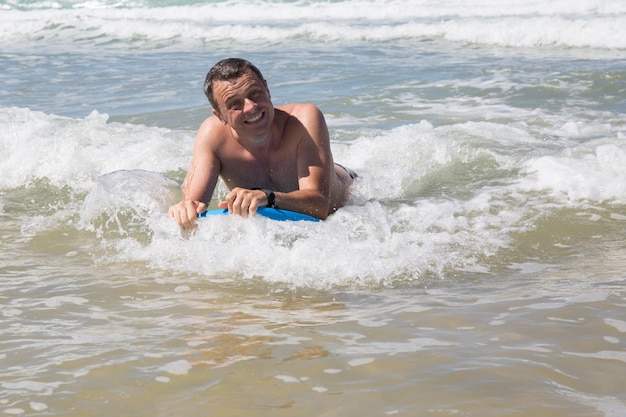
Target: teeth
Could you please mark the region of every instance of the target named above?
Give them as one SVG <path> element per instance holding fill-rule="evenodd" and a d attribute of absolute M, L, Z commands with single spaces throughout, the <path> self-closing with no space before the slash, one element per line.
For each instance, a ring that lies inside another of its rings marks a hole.
<path fill-rule="evenodd" d="M 258 115 L 254 117 L 247 120 L 247 122 L 252 123 L 257 121 L 262 117 L 262 113 L 259 113 Z"/>

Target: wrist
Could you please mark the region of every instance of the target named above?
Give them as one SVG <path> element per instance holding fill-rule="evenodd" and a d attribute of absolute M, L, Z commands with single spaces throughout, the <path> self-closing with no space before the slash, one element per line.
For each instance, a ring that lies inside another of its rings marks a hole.
<path fill-rule="evenodd" d="M 267 203 L 265 207 L 271 208 L 275 208 L 276 206 L 276 197 L 274 191 L 266 189 L 258 188 L 253 189 L 255 190 L 259 190 L 265 193 L 267 201 Z"/>
<path fill-rule="evenodd" d="M 275 208 L 276 206 L 276 197 L 274 192 L 270 190 L 262 189 L 262 191 L 266 194 L 267 202 L 266 207 L 271 208 Z"/>

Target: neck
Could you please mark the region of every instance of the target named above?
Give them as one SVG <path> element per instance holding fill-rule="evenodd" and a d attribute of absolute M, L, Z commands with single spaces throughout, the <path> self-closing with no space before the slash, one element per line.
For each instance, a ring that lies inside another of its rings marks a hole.
<path fill-rule="evenodd" d="M 258 151 L 272 148 L 277 141 L 275 139 L 276 135 L 274 133 L 273 128 L 267 133 L 263 135 L 253 136 L 249 136 L 239 135 L 235 130 L 231 129 L 232 134 L 235 139 L 245 148 L 250 150 L 254 150 Z"/>

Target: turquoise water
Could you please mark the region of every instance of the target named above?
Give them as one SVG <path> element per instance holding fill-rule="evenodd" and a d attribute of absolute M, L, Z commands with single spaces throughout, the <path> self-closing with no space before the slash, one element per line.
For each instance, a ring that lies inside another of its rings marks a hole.
<path fill-rule="evenodd" d="M 626 371 L 625 249 L 626 205 L 626 6 L 623 2 L 357 1 L 94 2 L 0 1 L 0 411 L 8 415 L 343 416 L 347 415 L 474 416 L 622 416 L 626 411 L 623 376 Z M 335 159 L 359 172 L 349 205 L 321 223 L 284 223 L 223 217 L 204 220 L 194 234 L 182 235 L 165 210 L 180 197 L 179 188 L 188 166 L 196 128 L 211 111 L 201 91 L 205 74 L 217 60 L 237 55 L 255 62 L 267 78 L 274 103 L 314 102 L 326 113 Z"/>

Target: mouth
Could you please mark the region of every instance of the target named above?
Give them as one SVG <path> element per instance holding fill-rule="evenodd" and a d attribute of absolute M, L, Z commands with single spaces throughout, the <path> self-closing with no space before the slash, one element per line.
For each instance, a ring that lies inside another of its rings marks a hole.
<path fill-rule="evenodd" d="M 256 122 L 263 118 L 264 114 L 264 112 L 262 112 L 246 120 L 245 123 L 251 124 Z"/>

